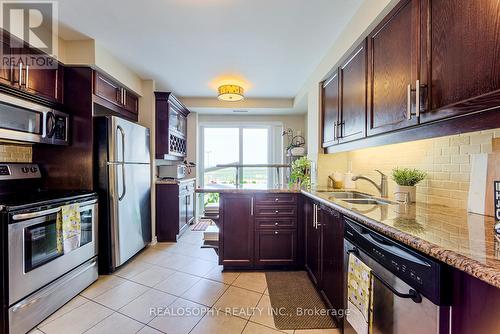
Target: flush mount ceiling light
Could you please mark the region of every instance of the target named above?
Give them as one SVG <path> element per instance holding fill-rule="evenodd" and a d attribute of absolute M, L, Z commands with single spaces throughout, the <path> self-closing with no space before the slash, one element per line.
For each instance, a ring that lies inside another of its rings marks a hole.
<path fill-rule="evenodd" d="M 244 98 L 244 91 L 242 87 L 237 85 L 223 85 L 218 88 L 218 99 L 224 101 L 234 102 L 243 100 Z"/>

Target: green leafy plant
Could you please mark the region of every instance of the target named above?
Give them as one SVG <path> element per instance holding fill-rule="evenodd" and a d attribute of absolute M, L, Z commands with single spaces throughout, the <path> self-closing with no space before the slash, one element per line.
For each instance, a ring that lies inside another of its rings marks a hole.
<path fill-rule="evenodd" d="M 427 173 L 418 169 L 402 168 L 397 167 L 392 170 L 392 178 L 398 185 L 403 186 L 414 186 L 423 180 L 427 177 Z"/>
<path fill-rule="evenodd" d="M 208 204 L 214 204 L 219 203 L 219 193 L 207 193 L 209 194 L 205 194 L 204 198 L 204 202 L 205 206 Z"/>
<path fill-rule="evenodd" d="M 305 157 L 301 157 L 293 162 L 291 168 L 290 180 L 289 185 L 291 186 L 295 184 L 306 188 L 310 188 L 311 184 L 310 167 L 311 169 L 311 161 Z"/>

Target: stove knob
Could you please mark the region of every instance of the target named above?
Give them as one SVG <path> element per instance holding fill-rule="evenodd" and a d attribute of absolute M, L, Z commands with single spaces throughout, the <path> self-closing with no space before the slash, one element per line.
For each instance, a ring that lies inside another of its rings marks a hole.
<path fill-rule="evenodd" d="M 32 173 L 36 173 L 38 171 L 37 167 L 31 167 L 30 170 Z"/>
<path fill-rule="evenodd" d="M 23 173 L 28 173 L 29 172 L 29 168 L 27 167 L 22 167 L 22 169 L 21 169 Z"/>

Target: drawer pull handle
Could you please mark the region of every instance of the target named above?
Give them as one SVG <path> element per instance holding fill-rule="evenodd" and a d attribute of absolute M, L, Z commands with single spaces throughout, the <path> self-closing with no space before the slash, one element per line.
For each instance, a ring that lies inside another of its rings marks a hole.
<path fill-rule="evenodd" d="M 276 236 L 278 233 L 278 231 L 275 231 Z"/>
<path fill-rule="evenodd" d="M 277 214 L 280 212 L 277 210 L 274 212 Z"/>
<path fill-rule="evenodd" d="M 280 224 L 277 222 L 276 221 L 275 226 L 278 226 Z"/>
<path fill-rule="evenodd" d="M 277 198 L 275 198 L 275 201 L 278 202 L 280 200 Z"/>

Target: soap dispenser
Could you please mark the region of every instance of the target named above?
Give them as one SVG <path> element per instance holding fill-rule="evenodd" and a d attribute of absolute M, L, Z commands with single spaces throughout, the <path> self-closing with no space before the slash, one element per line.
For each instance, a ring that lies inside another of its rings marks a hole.
<path fill-rule="evenodd" d="M 355 181 L 352 180 L 353 176 L 352 169 L 352 163 L 350 160 L 348 163 L 348 171 L 345 175 L 344 184 L 344 188 L 347 189 L 355 189 L 356 187 Z"/>

